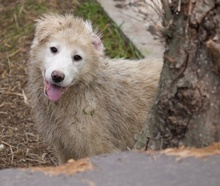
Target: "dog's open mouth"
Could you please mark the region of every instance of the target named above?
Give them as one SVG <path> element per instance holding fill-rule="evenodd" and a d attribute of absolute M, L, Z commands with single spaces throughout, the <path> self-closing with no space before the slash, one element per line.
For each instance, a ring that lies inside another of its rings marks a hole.
<path fill-rule="evenodd" d="M 66 88 L 53 84 L 49 83 L 51 82 L 45 81 L 45 93 L 47 96 L 49 100 L 54 101 L 58 101 L 62 95 Z"/>

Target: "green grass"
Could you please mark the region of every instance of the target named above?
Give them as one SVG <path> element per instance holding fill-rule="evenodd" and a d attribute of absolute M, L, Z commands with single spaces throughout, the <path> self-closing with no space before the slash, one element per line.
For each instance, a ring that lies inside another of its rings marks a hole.
<path fill-rule="evenodd" d="M 136 59 L 141 57 L 140 53 L 136 50 L 132 44 L 121 34 L 120 27 L 114 24 L 105 13 L 102 8 L 97 2 L 90 0 L 81 0 L 76 3 L 72 0 L 68 0 L 62 3 L 58 0 L 47 0 L 49 1 L 35 0 L 13 1 L 0 0 L 0 4 L 2 4 L 4 8 L 2 9 L 0 17 L 1 31 L 0 35 L 2 39 L 2 42 L 0 46 L 0 52 L 8 58 L 14 57 L 17 58 L 16 55 L 19 51 L 29 50 L 28 46 L 33 37 L 34 31 L 34 19 L 38 18 L 43 13 L 51 11 L 51 12 L 64 13 L 64 12 L 73 13 L 86 19 L 91 20 L 95 28 L 97 28 L 100 33 L 102 33 L 102 40 L 104 45 L 106 49 L 105 51 L 107 56 L 114 58 L 122 57 L 125 58 Z"/>
<path fill-rule="evenodd" d="M 120 30 L 120 27 L 124 25 L 123 24 L 119 26 L 118 26 L 114 23 L 112 21 L 106 14 L 103 10 L 99 3 L 89 0 L 91 1 L 86 1 L 83 3 L 81 3 L 74 13 L 75 14 L 84 18 L 92 21 L 94 27 L 98 29 L 102 34 L 102 40 L 104 45 L 106 49 L 106 55 L 113 58 L 117 58 L 120 57 L 134 59 L 141 58 L 141 54 L 135 49 L 131 42 L 126 39 L 123 35 Z"/>
<path fill-rule="evenodd" d="M 3 7 L 5 3 L 5 9 L 1 12 L 0 19 L 0 23 L 2 26 L 0 35 L 2 39 L 2 45 L 0 45 L 0 52 L 5 52 L 6 56 L 9 57 L 16 53 L 19 49 L 21 50 L 25 50 L 25 48 L 24 48 L 31 38 L 32 38 L 34 30 L 34 20 L 33 22 L 34 17 L 39 15 L 44 12 L 48 10 L 44 4 L 38 3 L 36 1 L 32 0 L 25 0 L 27 1 L 15 2 L 11 2 L 3 1 Z"/>

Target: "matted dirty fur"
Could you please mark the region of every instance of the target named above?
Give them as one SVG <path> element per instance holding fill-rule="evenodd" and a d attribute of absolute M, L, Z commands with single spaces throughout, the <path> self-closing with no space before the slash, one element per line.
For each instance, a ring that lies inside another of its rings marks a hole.
<path fill-rule="evenodd" d="M 146 59 L 135 61 L 120 59 L 110 59 L 104 55 L 104 48 L 98 34 L 92 29 L 91 23 L 80 18 L 69 15 L 64 16 L 52 14 L 42 16 L 37 22 L 35 37 L 31 49 L 31 54 L 29 68 L 29 81 L 28 86 L 30 94 L 30 103 L 33 109 L 34 118 L 39 132 L 49 144 L 53 146 L 57 155 L 60 164 L 65 163 L 69 158 L 77 159 L 94 155 L 133 148 L 135 141 L 134 136 L 140 132 L 145 122 L 157 88 L 162 66 L 162 60 L 148 60 Z"/>

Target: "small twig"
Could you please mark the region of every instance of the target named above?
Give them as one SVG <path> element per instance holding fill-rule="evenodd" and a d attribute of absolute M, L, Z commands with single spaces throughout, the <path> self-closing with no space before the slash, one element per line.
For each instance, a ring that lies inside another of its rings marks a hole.
<path fill-rule="evenodd" d="M 45 161 L 41 161 L 36 159 L 27 158 L 25 159 L 32 162 L 36 162 L 41 164 L 45 164 L 46 162 Z"/>
<path fill-rule="evenodd" d="M 7 126 L 7 129 L 10 129 L 16 131 L 19 129 L 17 127 Z"/>
<path fill-rule="evenodd" d="M 11 145 L 4 141 L 2 141 L 0 142 L 8 146 L 15 147 Z"/>
<path fill-rule="evenodd" d="M 28 151 L 27 157 L 32 158 L 39 158 L 39 155 L 37 154 L 31 153 Z"/>
<path fill-rule="evenodd" d="M 56 166 L 58 165 L 57 162 L 55 162 L 53 158 L 50 157 L 49 159 L 50 159 L 52 163 Z"/>
<path fill-rule="evenodd" d="M 29 105 L 29 102 L 27 97 L 23 89 L 22 90 L 22 94 L 24 99 L 24 103 L 27 105 Z"/>
<path fill-rule="evenodd" d="M 178 3 L 177 11 L 180 12 L 181 10 L 181 0 L 179 0 Z"/>
<path fill-rule="evenodd" d="M 27 143 L 30 142 L 34 142 L 32 141 L 38 142 L 39 140 L 38 134 L 37 136 L 34 134 L 27 132 L 26 131 L 25 136 Z M 31 140 L 31 138 L 30 140 L 28 136 L 35 137 L 35 139 Z"/>
<path fill-rule="evenodd" d="M 158 15 L 164 19 L 164 15 L 162 9 L 158 4 L 153 1 L 155 0 L 151 0 L 151 1 L 153 4 L 153 6 L 146 2 L 149 6 L 150 6 L 156 11 Z"/>
<path fill-rule="evenodd" d="M 29 148 L 27 148 L 26 151 L 26 156 L 28 156 L 29 150 Z"/>
<path fill-rule="evenodd" d="M 135 17 L 126 12 L 127 13 L 123 12 L 120 12 L 123 14 L 126 16 L 127 16 L 135 20 L 137 20 L 137 21 L 142 23 L 143 21 L 141 18 Z"/>
<path fill-rule="evenodd" d="M 191 16 L 192 12 L 192 2 L 193 4 L 192 0 L 189 0 L 188 14 L 188 16 Z"/>
<path fill-rule="evenodd" d="M 9 113 L 2 111 L 0 111 L 0 114 L 4 114 L 7 115 Z"/>
<path fill-rule="evenodd" d="M 165 19 L 165 25 L 163 26 L 167 26 L 171 20 L 172 19 L 172 15 L 168 0 L 161 0 L 162 6 L 164 11 Z"/>
<path fill-rule="evenodd" d="M 13 162 L 14 158 L 14 153 L 12 148 L 13 146 L 3 141 L 1 141 L 2 144 L 6 145 L 10 148 L 11 156 L 11 164 Z"/>
<path fill-rule="evenodd" d="M 5 106 L 5 102 L 4 102 L 0 104 L 0 108 Z"/>
<path fill-rule="evenodd" d="M 13 17 L 14 17 L 15 24 L 17 29 L 19 28 L 18 19 L 16 14 L 15 13 Z"/>
<path fill-rule="evenodd" d="M 7 57 L 10 58 L 17 54 L 20 50 L 21 49 L 17 49 L 17 50 L 8 55 Z"/>
<path fill-rule="evenodd" d="M 10 58 L 8 56 L 7 59 L 8 71 L 9 77 L 11 75 L 11 71 Z M 10 82 L 10 79 L 9 80 Z"/>
<path fill-rule="evenodd" d="M 14 95 L 23 97 L 23 94 L 14 92 L 0 91 L 0 93 L 5 94 Z"/>

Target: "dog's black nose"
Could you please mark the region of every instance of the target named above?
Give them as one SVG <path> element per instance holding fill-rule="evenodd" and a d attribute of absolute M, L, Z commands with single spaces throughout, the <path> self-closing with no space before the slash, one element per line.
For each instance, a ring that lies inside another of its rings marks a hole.
<path fill-rule="evenodd" d="M 62 72 L 56 70 L 52 72 L 51 76 L 53 81 L 57 83 L 62 82 L 64 80 L 65 76 Z"/>

